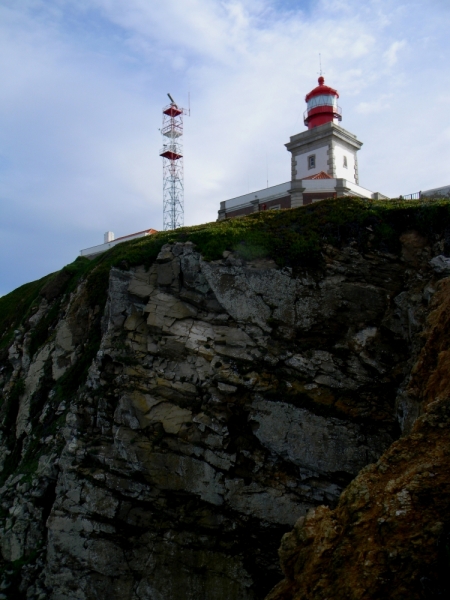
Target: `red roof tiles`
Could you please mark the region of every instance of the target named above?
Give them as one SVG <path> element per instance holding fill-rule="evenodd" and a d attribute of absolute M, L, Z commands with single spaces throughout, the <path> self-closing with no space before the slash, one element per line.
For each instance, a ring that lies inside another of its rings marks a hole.
<path fill-rule="evenodd" d="M 301 178 L 304 179 L 308 179 L 306 180 L 313 179 L 311 180 L 324 179 L 334 179 L 331 176 L 323 171 L 322 171 L 318 173 L 317 174 L 306 177 Z"/>
<path fill-rule="evenodd" d="M 140 234 L 146 233 L 149 235 L 151 235 L 157 233 L 157 230 L 151 229 L 147 230 L 145 230 L 131 234 L 114 239 L 113 242 L 120 240 L 122 240 L 128 238 L 133 237 Z"/>

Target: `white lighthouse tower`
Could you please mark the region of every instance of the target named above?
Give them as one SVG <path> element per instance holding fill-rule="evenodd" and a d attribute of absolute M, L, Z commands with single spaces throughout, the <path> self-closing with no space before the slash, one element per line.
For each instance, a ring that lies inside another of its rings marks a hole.
<path fill-rule="evenodd" d="M 316 184 L 316 189 L 310 190 L 311 185 L 305 186 L 302 181 L 336 179 L 333 195 L 341 196 L 346 195 L 360 195 L 358 188 L 359 184 L 357 151 L 361 148 L 362 144 L 356 136 L 339 125 L 342 118 L 342 112 L 338 104 L 339 95 L 336 90 L 326 85 L 323 76 L 319 76 L 318 85 L 306 95 L 307 109 L 304 114 L 304 123 L 309 129 L 291 137 L 286 147 L 291 153 L 291 207 L 309 203 L 330 196 L 330 182 L 323 181 L 322 187 L 327 188 L 320 192 L 320 184 Z"/>

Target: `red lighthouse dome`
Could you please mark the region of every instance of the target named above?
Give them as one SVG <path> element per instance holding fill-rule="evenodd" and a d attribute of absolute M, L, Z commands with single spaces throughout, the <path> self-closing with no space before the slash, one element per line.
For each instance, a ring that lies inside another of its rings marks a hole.
<path fill-rule="evenodd" d="M 308 129 L 336 120 L 342 121 L 341 110 L 337 103 L 339 96 L 338 92 L 334 89 L 324 84 L 324 79 L 321 75 L 318 80 L 319 85 L 306 95 L 305 100 L 307 103 L 307 109 L 304 114 L 304 122 Z"/>

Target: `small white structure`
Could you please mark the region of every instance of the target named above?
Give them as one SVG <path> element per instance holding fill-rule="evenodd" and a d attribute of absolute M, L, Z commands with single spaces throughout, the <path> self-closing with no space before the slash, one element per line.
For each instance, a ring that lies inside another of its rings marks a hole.
<path fill-rule="evenodd" d="M 114 239 L 114 232 L 106 232 L 104 235 L 104 243 L 96 246 L 80 250 L 80 255 L 89 258 L 93 258 L 98 255 L 121 243 L 136 239 L 157 233 L 157 231 L 153 229 L 150 229 L 132 234 Z"/>

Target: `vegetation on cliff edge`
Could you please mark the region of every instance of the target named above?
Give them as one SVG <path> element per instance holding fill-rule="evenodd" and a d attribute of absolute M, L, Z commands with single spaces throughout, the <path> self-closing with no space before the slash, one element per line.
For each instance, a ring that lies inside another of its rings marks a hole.
<path fill-rule="evenodd" d="M 81 256 L 58 272 L 31 283 L 26 284 L 0 299 L 0 348 L 4 347 L 12 340 L 13 331 L 29 318 L 43 296 L 50 300 L 71 292 L 82 279 L 86 279 L 90 307 L 103 307 L 106 300 L 110 267 L 126 269 L 142 264 L 150 267 L 164 244 L 192 241 L 206 260 L 218 260 L 225 250 L 234 251 L 245 260 L 267 257 L 272 258 L 281 266 L 287 266 L 296 269 L 321 267 L 322 249 L 325 244 L 340 246 L 354 241 L 360 251 L 375 250 L 396 254 L 400 249 L 399 237 L 403 232 L 414 229 L 434 243 L 436 236 L 445 240 L 444 254 L 450 254 L 450 200 L 412 200 L 366 201 L 349 197 L 327 200 L 311 205 L 289 210 L 258 212 L 243 218 L 210 223 L 168 231 L 120 244 L 91 261 Z M 48 332 L 45 322 L 34 335 L 40 339 L 32 340 L 32 350 L 40 345 Z"/>

